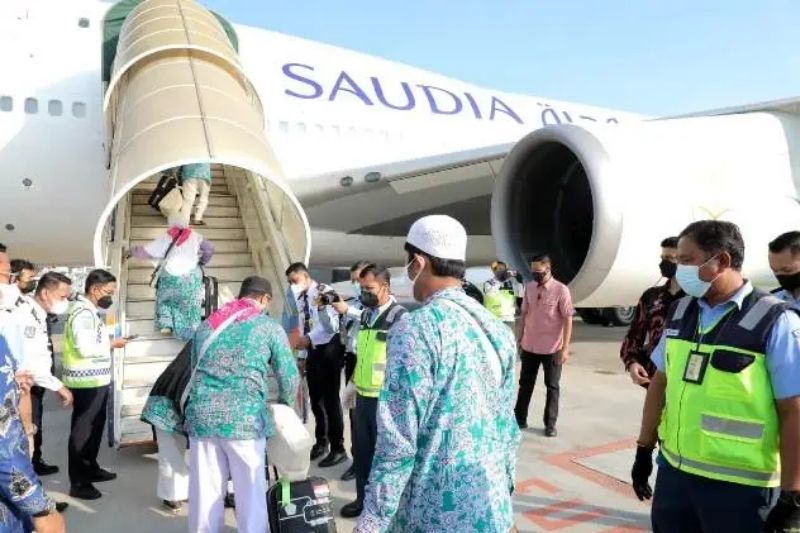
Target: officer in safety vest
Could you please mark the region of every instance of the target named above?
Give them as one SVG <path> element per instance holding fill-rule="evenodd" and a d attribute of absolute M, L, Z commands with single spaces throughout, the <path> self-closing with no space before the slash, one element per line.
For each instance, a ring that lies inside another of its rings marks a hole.
<path fill-rule="evenodd" d="M 491 266 L 494 276 L 485 282 L 483 287 L 485 307 L 497 317 L 508 324 L 513 329 L 517 309 L 516 306 L 516 299 L 515 282 L 514 278 L 509 272 L 506 264 L 500 261 L 494 261 Z"/>
<path fill-rule="evenodd" d="M 377 439 L 377 415 L 378 397 L 383 385 L 385 368 L 387 363 L 387 335 L 392 326 L 406 314 L 406 309 L 395 302 L 390 293 L 390 274 L 388 269 L 371 263 L 362 269 L 360 276 L 361 293 L 360 300 L 364 308 L 356 345 L 356 365 L 352 380 L 357 393 L 355 415 L 354 462 L 356 477 L 357 499 L 343 507 L 341 511 L 342 516 L 348 518 L 359 516 L 362 512 L 366 486 L 369 476 Z"/>
<path fill-rule="evenodd" d="M 91 501 L 102 496 L 92 483 L 116 479 L 116 474 L 101 468 L 97 460 L 106 419 L 106 410 L 111 379 L 111 348 L 124 348 L 126 339 L 112 339 L 100 311 L 110 309 L 117 286 L 116 279 L 111 273 L 103 270 L 95 270 L 89 273 L 85 283 L 85 295 L 78 298 L 71 308 L 66 323 L 62 382 L 73 392 L 74 404 L 68 450 L 68 464 L 70 483 L 70 496 Z"/>
<path fill-rule="evenodd" d="M 750 533 L 800 531 L 800 325 L 800 317 L 777 298 L 753 287 L 740 273 L 744 258 L 744 244 L 738 227 L 730 222 L 707 220 L 692 223 L 679 235 L 677 281 L 688 295 L 672 304 L 661 340 L 651 355 L 657 369 L 647 393 L 635 462 L 632 471 L 633 488 L 640 500 L 652 497 L 648 479 L 652 470 L 652 452 L 659 442 L 658 470 L 652 507 L 652 525 L 656 532 Z"/>

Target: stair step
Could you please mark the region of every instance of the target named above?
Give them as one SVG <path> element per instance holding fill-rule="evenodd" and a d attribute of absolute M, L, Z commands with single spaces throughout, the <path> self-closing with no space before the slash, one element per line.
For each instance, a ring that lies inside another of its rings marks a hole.
<path fill-rule="evenodd" d="M 218 240 L 246 241 L 246 235 L 243 227 L 237 228 L 218 228 L 205 226 L 200 231 L 202 235 L 211 240 L 216 244 Z M 164 234 L 164 227 L 132 227 L 130 238 L 133 240 L 152 240 Z"/>
<path fill-rule="evenodd" d="M 204 269 L 206 274 L 217 278 L 219 282 L 239 282 L 248 276 L 255 275 L 256 269 L 252 266 L 237 266 L 235 267 L 209 267 Z M 152 268 L 139 268 L 129 270 L 128 277 L 128 288 L 140 285 L 148 286 L 152 272 Z"/>
<path fill-rule="evenodd" d="M 123 388 L 134 387 L 151 387 L 168 365 L 170 361 L 135 364 L 126 363 L 124 367 L 123 384 Z"/>
<path fill-rule="evenodd" d="M 233 207 L 209 206 L 205 212 L 205 217 L 240 217 L 240 213 L 238 207 Z M 156 213 L 154 209 L 148 205 L 134 205 L 131 213 L 135 216 L 152 216 Z"/>
<path fill-rule="evenodd" d="M 237 202 L 235 197 L 229 194 L 211 194 L 209 197 L 209 207 L 237 207 Z M 150 209 L 149 213 L 155 213 L 156 211 L 148 205 L 148 200 L 151 193 L 138 193 L 134 191 L 132 195 L 132 204 L 135 206 L 146 206 Z"/>
<path fill-rule="evenodd" d="M 159 334 L 158 338 L 153 338 L 137 339 L 128 343 L 125 349 L 124 357 L 125 361 L 126 373 L 129 364 L 171 361 L 183 348 L 185 343 L 173 337 L 162 336 Z"/>
<path fill-rule="evenodd" d="M 153 319 L 134 319 L 129 317 L 126 321 L 127 329 L 126 335 L 139 335 L 146 339 L 161 338 L 170 338 L 171 336 L 162 335 L 156 328 L 155 323 Z"/>
<path fill-rule="evenodd" d="M 151 192 L 155 189 L 157 185 L 157 181 L 146 181 L 137 185 L 134 190 L 136 192 Z M 212 180 L 211 193 L 224 193 L 228 195 L 229 191 L 226 183 L 222 182 L 213 182 Z"/>
<path fill-rule="evenodd" d="M 127 297 L 129 302 L 155 302 L 155 289 L 151 288 L 148 284 L 129 284 L 127 288 Z M 238 289 L 242 280 L 249 276 L 256 275 L 256 270 L 253 268 L 241 269 L 246 275 L 241 276 L 241 272 L 234 274 L 229 275 L 230 281 L 217 280 L 222 286 L 226 286 L 228 290 L 232 291 L 234 296 L 238 295 Z M 224 269 L 230 271 L 238 269 L 236 269 Z"/>
<path fill-rule="evenodd" d="M 212 264 L 218 255 L 229 254 L 249 253 L 249 246 L 246 240 L 237 241 L 229 240 L 221 240 L 213 242 L 215 249 L 215 255 L 212 259 Z M 151 241 L 145 240 L 134 240 L 130 241 L 130 246 L 144 246 L 146 245 Z"/>
<path fill-rule="evenodd" d="M 248 267 L 252 265 L 252 255 L 249 253 L 215 253 L 212 258 L 209 267 Z M 127 262 L 128 266 L 130 270 L 145 269 L 152 271 L 157 261 L 150 259 L 142 259 L 132 258 Z"/>
<path fill-rule="evenodd" d="M 153 320 L 155 316 L 155 300 L 153 294 L 149 299 L 145 299 L 148 295 L 142 293 L 142 299 L 138 300 L 134 300 L 132 296 L 129 296 L 126 306 L 126 312 L 128 319 L 146 319 Z M 221 299 L 226 300 L 234 298 L 238 295 L 241 284 L 241 280 L 238 282 L 224 283 L 220 283 L 219 289 Z"/>
<path fill-rule="evenodd" d="M 244 228 L 244 223 L 240 217 L 204 217 L 205 226 L 195 228 L 202 233 L 205 228 Z M 143 227 L 155 227 L 166 228 L 166 222 L 163 216 L 156 215 L 154 216 L 131 216 L 131 229 Z"/>
<path fill-rule="evenodd" d="M 120 429 L 121 441 L 127 445 L 135 444 L 139 443 L 152 442 L 153 438 L 153 433 L 152 426 L 140 420 L 139 415 L 122 417 L 120 421 Z"/>

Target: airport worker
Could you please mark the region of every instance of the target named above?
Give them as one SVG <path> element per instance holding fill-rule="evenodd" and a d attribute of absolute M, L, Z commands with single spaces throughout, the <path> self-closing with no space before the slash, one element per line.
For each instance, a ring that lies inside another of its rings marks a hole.
<path fill-rule="evenodd" d="M 35 472 L 29 457 L 28 439 L 19 414 L 18 406 L 20 390 L 28 390 L 32 383 L 31 377 L 15 379 L 16 363 L 4 338 L 0 335 L 0 397 L 4 398 L 5 405 L 2 431 L 0 431 L 0 513 L 0 531 L 7 533 L 28 533 L 34 531 L 42 533 L 63 533 L 67 530 L 63 517 L 57 512 L 56 504 L 45 492 L 42 484 Z"/>
<path fill-rule="evenodd" d="M 656 369 L 650 358 L 653 349 L 658 345 L 664 326 L 667 313 L 672 303 L 685 295 L 675 278 L 677 267 L 677 237 L 669 237 L 661 241 L 661 261 L 659 265 L 660 274 L 665 283 L 646 289 L 640 298 L 636 308 L 636 314 L 622 343 L 620 357 L 633 383 L 646 388 Z"/>
<path fill-rule="evenodd" d="M 358 533 L 425 531 L 468 531 L 507 532 L 513 525 L 512 493 L 515 481 L 516 454 L 520 433 L 513 416 L 515 348 L 513 332 L 460 288 L 465 271 L 467 236 L 464 227 L 457 220 L 445 215 L 429 215 L 418 220 L 410 227 L 405 246 L 407 257 L 406 274 L 411 282 L 414 298 L 424 305 L 404 316 L 388 333 L 387 368 L 377 407 L 377 441 L 363 508 L 356 527 Z"/>
<path fill-rule="evenodd" d="M 800 317 L 778 298 L 756 288 L 741 275 L 745 246 L 738 227 L 727 221 L 707 220 L 690 223 L 679 235 L 677 279 L 686 295 L 671 307 L 664 332 L 651 357 L 657 368 L 647 391 L 632 478 L 634 491 L 641 500 L 653 497 L 651 520 L 655 531 L 663 533 L 737 533 L 797 531 L 800 526 Z M 660 450 L 654 496 L 649 485 L 653 451 L 658 442 Z"/>
<path fill-rule="evenodd" d="M 568 287 L 553 277 L 551 259 L 547 254 L 538 254 L 532 258 L 531 269 L 534 279 L 526 285 L 519 324 L 517 340 L 520 351 L 521 368 L 519 382 L 519 391 L 515 408 L 516 419 L 521 429 L 527 428 L 527 418 L 529 407 L 540 366 L 543 366 L 546 391 L 546 399 L 544 415 L 545 436 L 554 438 L 557 434 L 556 424 L 559 410 L 560 380 L 563 366 L 568 361 L 572 332 L 572 319 L 574 312 L 571 296 Z"/>
<path fill-rule="evenodd" d="M 181 209 L 181 213 L 188 222 L 191 216 L 191 223 L 198 225 L 205 225 L 203 218 L 208 205 L 210 192 L 212 183 L 212 175 L 210 163 L 205 162 L 203 163 L 189 164 L 181 166 L 180 171 L 182 186 L 183 200 L 183 205 Z M 199 199 L 194 213 L 192 216 L 192 208 L 199 193 Z"/>
<path fill-rule="evenodd" d="M 331 305 L 337 297 L 330 288 L 312 279 L 305 264 L 297 262 L 289 266 L 285 273 L 298 307 L 302 331 L 296 347 L 307 357 L 299 363 L 306 374 L 312 411 L 315 419 L 315 434 L 316 442 L 310 453 L 311 461 L 324 457 L 319 463 L 319 467 L 331 467 L 345 461 L 347 456 L 344 444 L 343 412 L 340 398 L 341 378 L 345 348 L 340 339 L 340 315 Z"/>
<path fill-rule="evenodd" d="M 16 284 L 22 295 L 28 295 L 34 292 L 36 285 L 36 267 L 30 262 L 23 259 L 13 259 L 11 262 L 11 272 L 16 278 Z"/>
<path fill-rule="evenodd" d="M 97 269 L 90 272 L 85 281 L 85 292 L 71 306 L 66 323 L 62 381 L 73 395 L 73 409 L 68 449 L 68 464 L 71 496 L 79 499 L 92 500 L 100 498 L 102 494 L 92 483 L 115 480 L 117 475 L 100 467 L 97 460 L 105 424 L 111 377 L 111 350 L 122 348 L 128 343 L 125 338 L 111 339 L 111 334 L 100 311 L 108 310 L 113 304 L 113 296 L 117 289 L 117 280 L 112 274 L 104 270 Z"/>
<path fill-rule="evenodd" d="M 790 231 L 779 236 L 769 243 L 769 249 L 768 258 L 770 266 L 780 286 L 780 290 L 773 294 L 797 309 L 800 309 L 800 231 Z"/>
<path fill-rule="evenodd" d="M 360 298 L 363 308 L 361 323 L 357 333 L 356 364 L 352 379 L 356 394 L 356 404 L 354 422 L 356 429 L 353 437 L 357 495 L 356 500 L 344 506 L 341 511 L 343 517 L 352 518 L 360 515 L 363 509 L 364 496 L 374 455 L 377 436 L 377 412 L 378 398 L 383 384 L 387 363 L 387 337 L 393 325 L 403 318 L 407 310 L 396 302 L 390 292 L 390 273 L 387 268 L 373 264 L 364 267 L 360 272 Z"/>
<path fill-rule="evenodd" d="M 350 277 L 353 290 L 353 297 L 348 303 L 343 300 L 332 303 L 332 307 L 341 315 L 341 329 L 345 346 L 345 358 L 344 362 L 345 384 L 354 390 L 351 381 L 356 364 L 356 343 L 363 310 L 360 300 L 361 291 L 360 276 L 362 269 L 371 263 L 360 259 L 350 267 Z M 348 408 L 350 425 L 351 443 L 355 443 L 355 408 Z M 355 462 L 341 476 L 342 481 L 349 481 L 356 478 L 355 467 Z M 354 444 L 351 448 L 351 454 L 354 454 Z"/>
<path fill-rule="evenodd" d="M 516 301 L 515 280 L 510 274 L 507 265 L 501 261 L 494 261 L 491 266 L 493 277 L 485 282 L 483 286 L 484 300 L 484 304 L 490 312 L 503 321 L 513 329 L 516 313 Z"/>
<path fill-rule="evenodd" d="M 145 246 L 133 246 L 128 255 L 141 259 L 153 259 L 161 262 L 156 288 L 156 300 L 155 305 L 156 325 L 162 334 L 172 334 L 180 340 L 187 342 L 191 340 L 202 319 L 202 310 L 201 306 L 203 295 L 202 267 L 210 261 L 214 252 L 214 245 L 201 234 L 190 228 L 184 214 L 176 213 L 169 217 L 169 227 L 166 232 Z"/>
<path fill-rule="evenodd" d="M 272 297 L 272 289 L 268 280 L 252 275 L 243 281 L 238 298 L 226 304 L 204 321 L 193 339 L 191 355 L 192 372 L 182 396 L 185 400 L 185 426 L 190 439 L 189 531 L 194 532 L 219 533 L 224 529 L 224 498 L 227 479 L 231 478 L 236 496 L 236 515 L 238 530 L 243 533 L 266 533 L 269 529 L 265 468 L 266 440 L 275 433 L 274 422 L 268 408 L 270 373 L 274 372 L 278 387 L 278 402 L 294 407 L 298 382 L 298 371 L 287 337 L 280 324 L 266 314 Z"/>

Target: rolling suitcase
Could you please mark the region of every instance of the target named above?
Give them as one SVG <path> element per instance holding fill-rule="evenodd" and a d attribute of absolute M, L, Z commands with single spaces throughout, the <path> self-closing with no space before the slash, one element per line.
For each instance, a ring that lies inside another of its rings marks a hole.
<path fill-rule="evenodd" d="M 284 480 L 280 480 L 268 489 L 267 498 L 271 533 L 336 533 L 336 529 L 330 495 L 330 489 L 327 481 L 319 477 L 310 477 L 304 480 L 291 482 Z"/>
<path fill-rule="evenodd" d="M 179 186 L 179 180 L 173 174 L 163 174 L 154 190 L 148 199 L 148 204 L 154 209 L 161 212 L 159 205 L 166 196 L 172 191 Z"/>
<path fill-rule="evenodd" d="M 205 272 L 202 279 L 204 292 L 203 309 L 203 319 L 206 319 L 218 309 L 219 301 L 219 291 L 218 280 L 216 277 L 205 275 Z"/>

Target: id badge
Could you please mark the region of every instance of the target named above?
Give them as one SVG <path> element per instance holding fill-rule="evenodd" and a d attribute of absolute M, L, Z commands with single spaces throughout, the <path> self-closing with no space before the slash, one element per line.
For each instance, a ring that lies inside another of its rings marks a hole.
<path fill-rule="evenodd" d="M 693 351 L 689 353 L 689 355 L 685 369 L 683 379 L 684 381 L 697 384 L 702 384 L 704 377 L 710 358 L 710 354 Z"/>

